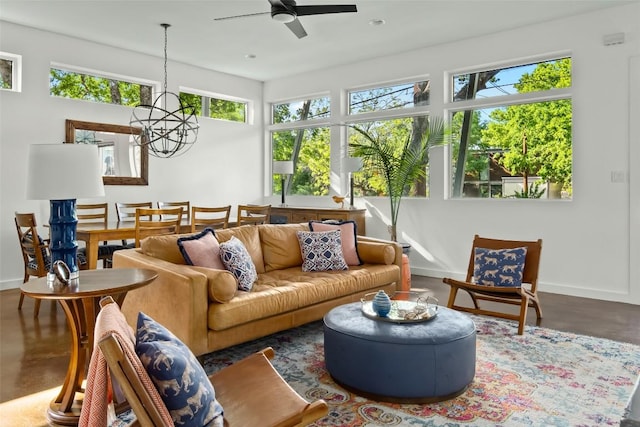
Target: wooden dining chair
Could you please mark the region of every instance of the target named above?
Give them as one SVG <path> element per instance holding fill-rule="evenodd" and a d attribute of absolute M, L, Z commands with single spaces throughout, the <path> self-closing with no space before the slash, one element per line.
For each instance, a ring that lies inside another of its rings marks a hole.
<path fill-rule="evenodd" d="M 182 221 L 186 223 L 190 223 L 191 213 L 191 207 L 189 201 L 179 202 L 165 202 L 157 201 L 157 207 L 161 209 L 171 208 L 176 207 L 182 207 L 183 209 Z M 162 219 L 167 219 L 166 217 Z"/>
<path fill-rule="evenodd" d="M 237 216 L 237 225 L 258 224 L 268 224 L 270 221 L 270 217 L 271 205 L 238 205 Z"/>
<path fill-rule="evenodd" d="M 180 233 L 183 208 L 180 207 L 166 209 L 142 208 L 136 209 L 135 218 L 135 247 L 140 247 L 141 240 L 151 235 L 174 234 Z M 169 219 L 162 219 L 163 216 Z"/>
<path fill-rule="evenodd" d="M 322 399 L 309 402 L 297 393 L 276 370 L 270 361 L 274 356 L 273 348 L 267 347 L 210 375 L 208 379 L 213 386 L 216 400 L 220 403 L 224 412 L 224 426 L 242 426 L 281 427 L 306 426 L 328 414 L 328 404 Z M 101 310 L 96 321 L 96 331 L 105 331 L 101 335 L 96 337 L 100 351 L 109 368 L 113 379 L 117 382 L 128 405 L 134 412 L 140 427 L 151 427 L 174 426 L 171 417 L 143 364 L 135 351 L 135 337 L 119 308 L 110 296 L 100 301 Z M 98 358 L 98 352 L 94 352 L 92 357 Z M 81 423 L 88 417 L 81 417 Z M 92 387 L 90 393 L 94 392 Z"/>
<path fill-rule="evenodd" d="M 38 234 L 35 213 L 21 213 L 15 212 L 15 223 L 22 254 L 24 265 L 24 272 L 23 283 L 28 282 L 31 276 L 36 277 L 45 277 L 49 271 L 51 266 L 51 257 L 48 245 L 49 241 L 41 238 Z M 34 317 L 38 317 L 41 301 L 40 299 L 35 299 L 34 308 Z M 18 307 L 19 311 L 22 307 L 25 295 L 21 292 Z"/>
<path fill-rule="evenodd" d="M 118 222 L 136 222 L 136 209 L 141 208 L 147 208 L 151 209 L 153 206 L 152 202 L 142 202 L 128 203 L 116 202 L 115 205 Z M 131 248 L 135 247 L 135 243 L 131 243 L 126 240 L 122 240 L 122 244 L 127 248 Z M 149 220 L 152 218 L 148 218 Z"/>
<path fill-rule="evenodd" d="M 231 205 L 216 207 L 211 207 L 193 206 L 191 209 L 191 231 L 194 232 L 199 231 L 207 227 L 215 229 L 224 228 L 228 228 L 229 220 L 231 209 Z"/>
<path fill-rule="evenodd" d="M 462 281 L 444 277 L 443 282 L 451 286 L 447 307 L 458 310 L 472 313 L 514 320 L 518 322 L 518 334 L 523 335 L 528 307 L 533 307 L 536 312 L 538 324 L 543 317 L 537 292 L 537 284 L 542 244 L 542 240 L 528 241 L 505 240 L 486 238 L 475 235 L 472 246 L 466 278 Z M 474 307 L 462 306 L 455 304 L 458 290 L 466 291 L 471 298 Z M 518 314 L 500 310 L 500 304 L 516 305 L 520 307 Z M 481 309 L 478 301 L 486 301 L 499 304 Z"/>
<path fill-rule="evenodd" d="M 91 223 L 102 224 L 106 229 L 108 226 L 108 203 L 97 203 L 95 204 L 76 204 L 76 210 L 77 218 L 79 224 L 84 223 Z M 110 243 L 108 241 L 104 241 L 101 245 L 98 246 L 98 260 L 102 260 L 103 264 L 103 268 L 110 268 L 113 254 L 115 251 L 127 248 L 126 245 Z"/>

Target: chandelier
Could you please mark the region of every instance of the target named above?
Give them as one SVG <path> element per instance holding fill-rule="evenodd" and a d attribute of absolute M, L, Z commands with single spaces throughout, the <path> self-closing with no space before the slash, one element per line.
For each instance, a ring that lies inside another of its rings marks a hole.
<path fill-rule="evenodd" d="M 131 127 L 142 128 L 140 133 L 133 133 L 135 143 L 140 146 L 147 146 L 150 154 L 157 157 L 166 158 L 185 153 L 196 141 L 199 127 L 195 108 L 182 102 L 178 95 L 167 91 L 167 30 L 170 24 L 164 23 L 160 25 L 164 28 L 165 35 L 164 40 L 164 84 L 163 91 L 155 100 L 152 105 L 141 104 L 134 108 L 130 122 Z"/>

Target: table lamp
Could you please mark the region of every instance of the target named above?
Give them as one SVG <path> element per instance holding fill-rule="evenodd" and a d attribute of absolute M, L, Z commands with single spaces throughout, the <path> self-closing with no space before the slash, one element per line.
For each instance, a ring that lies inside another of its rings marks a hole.
<path fill-rule="evenodd" d="M 76 229 L 77 224 L 76 207 L 76 198 L 85 198 L 100 197 L 105 195 L 101 172 L 101 165 L 97 145 L 61 143 L 59 144 L 36 144 L 29 147 L 27 170 L 27 198 L 33 200 L 50 200 L 50 236 L 51 266 L 58 260 L 64 261 L 70 269 L 70 280 L 78 277 Z"/>
<path fill-rule="evenodd" d="M 358 157 L 346 157 L 342 159 L 341 168 L 343 173 L 348 173 L 350 182 L 350 209 L 354 209 L 354 196 L 353 192 L 354 190 L 354 186 L 353 173 L 361 170 L 363 166 L 362 158 Z"/>
<path fill-rule="evenodd" d="M 282 192 L 281 197 L 281 204 L 284 208 L 285 204 L 285 175 L 289 175 L 293 174 L 294 170 L 294 166 L 293 161 L 273 161 L 273 173 L 281 175 L 281 187 Z"/>

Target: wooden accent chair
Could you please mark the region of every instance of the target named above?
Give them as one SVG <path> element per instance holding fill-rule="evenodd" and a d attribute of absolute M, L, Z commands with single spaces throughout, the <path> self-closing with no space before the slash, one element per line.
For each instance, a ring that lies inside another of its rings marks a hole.
<path fill-rule="evenodd" d="M 145 238 L 152 235 L 171 234 L 176 234 L 180 233 L 183 208 L 180 207 L 166 209 L 142 208 L 136 209 L 135 218 L 135 247 L 140 247 L 140 241 Z"/>
<path fill-rule="evenodd" d="M 191 212 L 190 203 L 189 201 L 179 202 L 164 202 L 158 201 L 156 206 L 160 209 L 164 209 L 178 207 L 183 207 L 182 221 L 189 223 L 190 219 Z M 166 217 L 161 219 L 167 219 Z"/>
<path fill-rule="evenodd" d="M 273 358 L 274 352 L 272 348 L 266 348 L 212 374 L 209 378 L 215 390 L 216 398 L 224 409 L 224 425 L 230 427 L 258 426 L 271 427 L 305 426 L 325 416 L 328 412 L 328 407 L 325 401 L 320 399 L 310 403 L 298 394 L 282 377 L 275 369 L 269 359 Z M 126 325 L 126 321 L 120 310 L 109 310 L 105 307 L 118 307 L 110 296 L 101 300 L 101 312 L 96 322 L 96 331 L 108 331 L 101 336 L 96 337 L 100 351 L 110 369 L 112 377 L 118 383 L 123 395 L 137 417 L 137 425 L 144 427 L 155 427 L 173 425 L 166 422 L 166 408 L 153 388 L 153 383 L 134 352 L 135 342 L 131 332 L 114 330 L 110 325 L 117 324 Z M 99 357 L 95 351 L 93 357 Z M 103 327 L 103 321 L 108 327 Z"/>
<path fill-rule="evenodd" d="M 538 275 L 542 244 L 542 240 L 528 241 L 500 240 L 480 237 L 475 235 L 473 243 L 466 278 L 463 282 L 449 278 L 444 278 L 443 282 L 451 286 L 447 307 L 452 309 L 518 321 L 518 334 L 523 335 L 528 307 L 533 307 L 537 315 L 537 323 L 539 324 L 542 317 L 542 313 L 537 292 Z M 527 249 L 522 277 L 522 286 L 488 286 L 474 281 L 474 269 L 476 248 L 483 248 L 491 250 L 509 249 L 526 247 Z M 481 300 L 504 304 L 519 305 L 520 309 L 518 313 L 499 311 L 492 309 L 486 309 L 478 307 Z M 470 295 L 474 307 L 458 306 L 455 302 L 458 290 L 466 291 Z"/>
<path fill-rule="evenodd" d="M 258 224 L 266 224 L 270 222 L 270 217 L 271 205 L 238 205 L 237 216 L 237 225 Z"/>
<path fill-rule="evenodd" d="M 97 203 L 95 204 L 76 204 L 76 210 L 78 223 L 99 223 L 104 225 L 106 229 L 108 225 L 108 203 Z M 98 247 L 98 259 L 103 261 L 103 268 L 110 268 L 113 254 L 113 252 L 126 248 L 126 246 L 122 244 L 111 244 L 105 241 L 100 245 Z"/>
<path fill-rule="evenodd" d="M 49 249 L 49 241 L 41 238 L 38 233 L 36 221 L 34 213 L 21 213 L 15 212 L 15 223 L 24 263 L 24 272 L 23 283 L 28 282 L 31 276 L 38 277 L 43 277 L 47 275 L 51 265 L 51 257 Z M 34 310 L 34 317 L 38 317 L 41 301 L 40 299 L 35 299 Z M 20 311 L 24 300 L 24 293 L 21 292 L 18 307 Z"/>
<path fill-rule="evenodd" d="M 191 209 L 191 232 L 196 232 L 208 227 L 213 229 L 222 228 L 228 228 L 229 220 L 231 209 L 231 205 L 216 207 L 209 207 L 193 206 Z"/>

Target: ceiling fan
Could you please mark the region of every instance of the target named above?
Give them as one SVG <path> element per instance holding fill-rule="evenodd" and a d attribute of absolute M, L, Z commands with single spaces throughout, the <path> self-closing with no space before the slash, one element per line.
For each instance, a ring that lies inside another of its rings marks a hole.
<path fill-rule="evenodd" d="M 224 17 L 218 18 L 214 18 L 215 21 L 244 17 L 268 14 L 270 13 L 272 18 L 276 21 L 283 23 L 300 39 L 308 35 L 302 25 L 297 18 L 300 16 L 305 16 L 325 14 L 357 12 L 356 5 L 317 5 L 297 6 L 296 0 L 268 0 L 271 5 L 271 11 Z"/>

